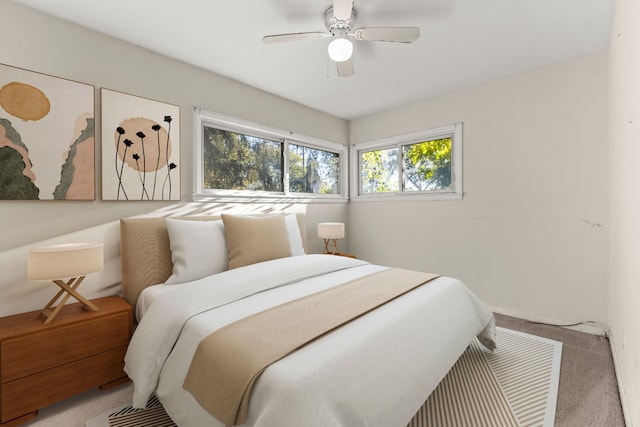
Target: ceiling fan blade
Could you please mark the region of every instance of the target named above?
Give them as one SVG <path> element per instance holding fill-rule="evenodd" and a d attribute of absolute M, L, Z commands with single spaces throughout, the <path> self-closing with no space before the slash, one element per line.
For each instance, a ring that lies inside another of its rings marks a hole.
<path fill-rule="evenodd" d="M 350 19 L 351 17 L 353 6 L 353 0 L 333 0 L 333 13 L 336 20 L 346 21 Z"/>
<path fill-rule="evenodd" d="M 263 36 L 262 40 L 264 43 L 271 44 L 285 42 L 304 40 L 313 39 L 321 39 L 330 36 L 330 34 L 321 32 L 304 32 L 300 33 L 294 33 L 271 35 Z"/>
<path fill-rule="evenodd" d="M 353 35 L 356 40 L 367 41 L 381 41 L 390 42 L 411 43 L 417 40 L 420 34 L 419 28 L 415 27 L 371 27 L 369 28 L 361 28 L 354 31 Z"/>
<path fill-rule="evenodd" d="M 342 62 L 338 62 L 336 63 L 338 76 L 343 77 L 348 77 L 353 75 L 354 71 L 353 56 L 351 58 L 346 61 Z"/>

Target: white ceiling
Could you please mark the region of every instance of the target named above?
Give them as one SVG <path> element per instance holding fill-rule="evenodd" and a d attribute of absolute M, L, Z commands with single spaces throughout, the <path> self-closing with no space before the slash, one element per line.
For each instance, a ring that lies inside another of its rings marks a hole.
<path fill-rule="evenodd" d="M 334 64 L 327 59 L 326 48 L 330 39 L 310 40 L 268 45 L 260 41 L 263 35 L 293 32 L 324 31 L 324 12 L 332 4 L 329 0 L 13 0 L 19 3 L 194 65 L 335 116 L 348 119 L 407 104 L 432 96 L 461 89 L 523 71 L 607 48 L 616 0 L 355 0 L 356 17 L 355 28 L 377 26 L 418 26 L 422 35 L 414 44 L 406 44 L 356 41 L 354 51 L 355 75 L 345 78 L 337 77 Z"/>

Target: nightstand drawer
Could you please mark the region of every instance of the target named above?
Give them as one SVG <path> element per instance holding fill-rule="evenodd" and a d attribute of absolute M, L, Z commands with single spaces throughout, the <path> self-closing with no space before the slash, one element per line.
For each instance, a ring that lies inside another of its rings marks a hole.
<path fill-rule="evenodd" d="M 38 332 L 5 340 L 0 343 L 0 361 L 2 361 L 2 371 L 0 375 L 0 383 L 6 383 L 39 372 L 110 350 L 128 345 L 130 327 L 130 316 L 128 312 L 124 311 L 112 315 L 92 317 L 82 321 L 57 327 L 47 327 Z"/>
<path fill-rule="evenodd" d="M 124 369 L 124 357 L 126 350 L 126 346 L 80 360 L 39 373 L 0 385 L 1 412 L 0 417 L 1 422 L 6 422 L 13 419 L 84 391 L 125 377 Z"/>

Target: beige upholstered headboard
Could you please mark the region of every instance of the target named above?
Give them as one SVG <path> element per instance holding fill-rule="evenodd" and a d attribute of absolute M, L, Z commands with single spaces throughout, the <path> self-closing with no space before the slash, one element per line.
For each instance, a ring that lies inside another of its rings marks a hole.
<path fill-rule="evenodd" d="M 173 269 L 169 237 L 165 217 L 134 217 L 120 219 L 122 283 L 123 298 L 135 308 L 140 292 L 148 286 L 163 283 L 171 276 Z M 303 214 L 297 214 L 297 218 L 303 245 L 305 252 L 308 252 Z M 220 215 L 207 215 L 205 216 L 193 216 L 173 217 L 177 219 L 209 221 L 221 219 Z"/>

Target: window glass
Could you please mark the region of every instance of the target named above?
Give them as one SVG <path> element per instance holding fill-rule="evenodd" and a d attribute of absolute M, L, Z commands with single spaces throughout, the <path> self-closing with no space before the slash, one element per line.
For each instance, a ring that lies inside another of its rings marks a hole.
<path fill-rule="evenodd" d="M 398 148 L 393 148 L 389 149 L 384 149 L 361 152 L 361 193 L 376 193 L 395 192 L 399 190 L 398 171 Z"/>
<path fill-rule="evenodd" d="M 403 173 L 403 191 L 437 191 L 450 189 L 452 184 L 451 167 L 451 154 L 452 142 L 450 137 L 449 137 L 402 146 L 404 170 Z"/>
<path fill-rule="evenodd" d="M 339 194 L 339 154 L 332 152 L 297 144 L 289 143 L 289 192 L 325 194 Z"/>
<path fill-rule="evenodd" d="M 204 126 L 203 168 L 205 189 L 247 190 L 258 191 L 283 191 L 282 173 L 282 149 L 283 143 L 276 141 Z"/>

